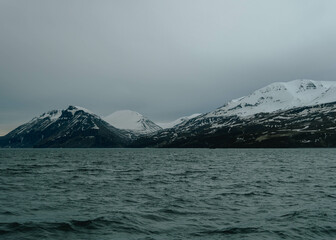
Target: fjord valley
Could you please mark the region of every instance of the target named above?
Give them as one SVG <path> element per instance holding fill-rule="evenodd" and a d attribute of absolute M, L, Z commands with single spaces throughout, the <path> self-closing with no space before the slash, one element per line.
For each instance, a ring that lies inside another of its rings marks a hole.
<path fill-rule="evenodd" d="M 63 110 L 53 110 L 33 119 L 29 122 L 20 126 L 1 138 L 0 139 L 0 147 L 78 147 L 82 148 L 93 147 L 184 147 L 213 148 L 246 147 L 336 147 L 336 82 L 316 81 L 303 79 L 289 82 L 277 82 L 255 91 L 247 96 L 232 100 L 215 110 L 204 114 L 196 114 L 178 119 L 170 123 L 155 123 L 148 118 L 136 112 L 128 110 L 118 111 L 105 117 L 101 117 L 82 107 L 71 106 Z"/>

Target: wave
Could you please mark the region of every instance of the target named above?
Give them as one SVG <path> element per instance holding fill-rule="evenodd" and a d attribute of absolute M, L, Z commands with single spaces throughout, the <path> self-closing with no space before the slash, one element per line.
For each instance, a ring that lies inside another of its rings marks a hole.
<path fill-rule="evenodd" d="M 261 229 L 256 227 L 230 227 L 228 228 L 212 230 L 201 231 L 193 234 L 199 236 L 206 235 L 210 235 L 217 234 L 224 235 L 239 234 L 243 234 L 256 233 L 261 231 Z"/>
<path fill-rule="evenodd" d="M 139 234 L 148 233 L 148 231 L 142 228 L 138 222 L 125 217 L 121 219 L 114 219 L 110 220 L 103 217 L 91 219 L 85 220 L 71 220 L 63 222 L 22 222 L 24 223 L 16 222 L 0 223 L 0 236 L 21 233 L 28 234 L 37 234 L 43 231 L 51 234 L 60 233 L 77 233 L 75 234 L 91 233 L 93 229 L 97 234 L 101 230 L 106 233 L 110 231 L 115 232 L 119 232 L 132 233 Z M 142 217 L 150 219 L 155 221 L 161 219 L 162 222 L 166 219 L 153 215 L 145 215 Z"/>
<path fill-rule="evenodd" d="M 73 231 L 74 232 L 83 230 L 88 229 L 96 229 L 113 224 L 118 224 L 122 225 L 124 223 L 117 221 L 111 221 L 100 217 L 100 218 L 91 219 L 87 220 L 72 220 L 65 222 L 28 222 L 20 223 L 18 222 L 0 223 L 0 234 L 3 234 L 13 232 L 31 232 L 43 229 L 43 230 L 54 231 L 52 230 L 58 231 L 69 232 Z"/>

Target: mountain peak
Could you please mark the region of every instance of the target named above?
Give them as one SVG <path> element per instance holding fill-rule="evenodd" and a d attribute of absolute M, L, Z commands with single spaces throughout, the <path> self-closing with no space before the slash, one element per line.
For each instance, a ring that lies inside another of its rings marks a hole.
<path fill-rule="evenodd" d="M 1 139 L 0 146 L 17 147 L 30 147 L 34 146 L 41 147 L 96 147 L 104 146 L 109 147 L 118 146 L 122 143 L 126 143 L 129 138 L 129 134 L 121 130 L 116 129 L 96 115 L 90 113 L 90 111 L 84 108 L 70 105 L 69 107 L 63 110 L 54 110 L 47 112 L 16 128 Z"/>
<path fill-rule="evenodd" d="M 119 110 L 103 118 L 104 120 L 116 128 L 129 130 L 142 134 L 147 133 L 151 133 L 157 131 L 161 129 L 161 127 L 157 125 L 153 122 L 141 114 L 137 112 L 129 110 Z"/>
<path fill-rule="evenodd" d="M 66 110 L 65 108 L 65 111 L 69 111 L 73 113 L 77 112 L 78 111 L 82 111 L 86 113 L 95 115 L 93 112 L 83 107 L 71 105 L 70 104 Z"/>

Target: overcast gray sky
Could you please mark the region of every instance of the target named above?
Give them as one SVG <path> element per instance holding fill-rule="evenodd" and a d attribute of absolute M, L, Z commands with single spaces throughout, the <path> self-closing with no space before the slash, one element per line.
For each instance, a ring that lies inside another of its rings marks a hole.
<path fill-rule="evenodd" d="M 71 104 L 85 107 L 100 115 L 107 115 L 117 110 L 126 109 L 138 111 L 153 120 L 163 122 L 197 112 L 208 112 L 222 105 L 228 100 L 248 94 L 252 91 L 276 81 L 288 81 L 300 78 L 336 81 L 336 1 L 332 0 L 143 0 L 97 0 L 93 1 L 77 0 L 21 0 L 0 0 L 0 135 L 48 110 L 65 108 Z"/>

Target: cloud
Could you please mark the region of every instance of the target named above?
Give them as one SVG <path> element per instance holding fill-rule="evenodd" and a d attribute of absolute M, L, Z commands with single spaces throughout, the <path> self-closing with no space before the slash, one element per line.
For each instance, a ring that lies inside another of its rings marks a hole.
<path fill-rule="evenodd" d="M 336 71 L 334 67 L 336 47 L 335 27 L 336 23 L 335 9 L 336 5 L 335 1 L 293 0 L 276 1 L 262 0 L 253 1 L 233 0 L 224 1 L 220 0 L 206 1 L 202 0 L 162 1 L 151 0 L 139 1 L 78 1 L 23 1 L 3 0 L 0 4 L 0 94 L 1 128 L 5 131 L 12 127 L 13 122 L 24 122 L 45 111 L 56 108 L 63 108 L 70 104 L 81 105 L 101 115 L 107 115 L 119 109 L 132 109 L 158 121 L 169 120 L 196 112 L 210 111 L 231 99 L 245 95 L 256 89 L 275 81 L 287 81 L 299 78 L 311 78 L 317 80 L 334 80 Z"/>

